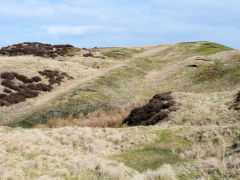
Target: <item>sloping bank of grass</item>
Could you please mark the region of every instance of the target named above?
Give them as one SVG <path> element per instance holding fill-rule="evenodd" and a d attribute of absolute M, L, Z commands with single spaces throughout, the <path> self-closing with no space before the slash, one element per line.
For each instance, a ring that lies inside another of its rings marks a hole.
<path fill-rule="evenodd" d="M 46 124 L 49 119 L 56 118 L 62 118 L 67 117 L 71 115 L 74 118 L 78 118 L 80 114 L 84 114 L 86 118 L 88 113 L 95 111 L 100 109 L 105 111 L 118 108 L 117 106 L 127 102 L 136 97 L 141 89 L 144 77 L 148 71 L 155 70 L 160 70 L 164 65 L 168 61 L 155 61 L 148 59 L 142 59 L 134 59 L 130 62 L 128 66 L 124 66 L 117 69 L 113 70 L 104 76 L 97 79 L 90 85 L 84 85 L 80 87 L 69 93 L 67 93 L 53 102 L 47 107 L 36 112 L 34 112 L 30 115 L 21 118 L 12 123 L 8 124 L 10 126 L 33 127 L 37 124 Z M 93 92 L 89 92 L 88 90 L 93 90 Z"/>
<path fill-rule="evenodd" d="M 177 60 L 186 58 L 194 56 L 207 56 L 220 52 L 225 51 L 229 51 L 233 50 L 232 48 L 216 43 L 205 41 L 200 41 L 198 42 L 186 42 L 178 43 L 162 51 L 158 54 L 155 56 L 160 57 L 162 57 L 167 56 L 169 60 Z"/>
<path fill-rule="evenodd" d="M 239 55 L 239 59 L 235 59 L 235 58 L 226 62 L 222 62 L 218 60 L 215 60 L 211 63 L 203 63 L 198 65 L 198 68 L 185 68 L 182 72 L 182 77 L 186 80 L 183 82 L 188 82 L 187 89 L 191 90 L 192 89 L 200 91 L 214 91 L 231 90 L 238 85 L 239 85 L 240 81 L 239 76 L 240 78 L 240 57 Z M 184 83 L 182 83 L 183 87 Z"/>
<path fill-rule="evenodd" d="M 185 50 L 190 50 L 190 54 L 195 56 L 197 55 L 206 56 L 214 54 L 219 52 L 233 50 L 232 48 L 225 46 L 221 44 L 205 41 L 201 41 L 203 42 L 196 42 L 197 44 L 198 45 L 194 48 L 192 50 L 190 45 L 193 43 L 184 43 L 184 42 L 179 44 L 178 46 L 187 49 Z"/>
<path fill-rule="evenodd" d="M 16 120 L 6 125 L 12 126 L 33 127 L 37 124 L 46 124 L 49 119 L 58 118 L 64 118 L 69 116 L 73 116 L 73 118 L 78 118 L 81 113 L 87 118 L 87 114 L 100 109 L 105 111 L 115 109 L 122 104 L 130 101 L 140 94 L 146 97 L 149 97 L 153 95 L 149 88 L 146 88 L 144 84 L 144 78 L 148 73 L 150 71 L 160 71 L 169 60 L 156 60 L 144 58 L 138 58 L 133 60 L 126 66 L 124 66 L 117 69 L 113 70 L 104 76 L 100 77 L 91 84 L 80 86 L 72 92 L 67 93 L 61 97 L 52 102 L 44 108 L 40 109 L 35 112 L 30 112 L 29 115 L 15 119 Z M 224 50 L 229 50 L 231 49 L 214 43 L 204 42 L 198 42 L 196 43 L 181 43 L 176 45 L 179 49 L 180 54 L 188 56 L 195 54 L 209 54 Z M 211 48 L 215 51 L 207 49 L 213 46 L 217 48 Z M 88 92 L 89 89 L 95 92 Z"/>
<path fill-rule="evenodd" d="M 89 113 L 99 109 L 105 110 L 109 110 L 113 108 L 112 102 L 116 101 L 116 102 L 130 99 L 135 96 L 135 88 L 134 84 L 140 79 L 144 77 L 144 73 L 140 71 L 134 67 L 130 67 L 126 66 L 118 69 L 111 72 L 107 75 L 99 78 L 95 80 L 92 84 L 88 85 L 83 85 L 71 92 L 67 93 L 61 97 L 55 100 L 52 104 L 29 115 L 21 118 L 12 123 L 8 124 L 10 126 L 19 126 L 27 128 L 29 127 L 33 127 L 37 124 L 46 124 L 48 119 L 55 118 L 62 118 L 67 117 L 71 115 L 74 118 L 78 118 L 80 114 L 84 114 L 85 116 Z"/>
<path fill-rule="evenodd" d="M 216 60 L 211 64 L 201 64 L 197 70 L 193 75 L 192 78 L 195 83 L 209 82 L 226 81 L 230 83 L 235 84 L 240 82 L 239 75 L 240 77 L 240 62 L 233 62 L 225 64 L 220 61 Z"/>
<path fill-rule="evenodd" d="M 131 168 L 136 170 L 142 173 L 148 170 L 155 170 L 164 164 L 176 164 L 183 163 L 187 160 L 185 159 L 180 159 L 179 154 L 185 150 L 190 149 L 192 145 L 192 142 L 183 137 L 178 135 L 178 133 L 180 133 L 185 130 L 183 129 L 181 130 L 176 130 L 178 131 L 170 130 L 165 130 L 156 132 L 156 138 L 153 142 L 146 144 L 139 145 L 132 150 L 130 150 L 126 152 L 112 156 L 111 158 L 123 163 Z"/>
<path fill-rule="evenodd" d="M 123 66 L 117 69 L 113 70 L 104 76 L 98 78 L 92 83 L 88 85 L 83 85 L 71 92 L 67 93 L 54 101 L 50 105 L 43 109 L 39 109 L 38 111 L 34 112 L 27 116 L 22 117 L 7 125 L 12 127 L 19 126 L 27 128 L 33 127 L 37 124 L 46 124 L 49 119 L 60 118 L 65 118 L 71 115 L 73 118 L 77 118 L 83 114 L 87 120 L 88 113 L 98 110 L 102 110 L 106 111 L 116 109 L 122 104 L 129 102 L 133 99 L 139 94 L 141 90 L 144 77 L 149 71 L 154 70 L 160 70 L 167 61 L 154 61 L 147 59 L 135 59 L 128 64 L 130 65 Z"/>
<path fill-rule="evenodd" d="M 230 91 L 239 86 L 240 82 L 240 55 L 237 54 L 227 61 L 223 61 L 216 59 L 210 59 L 213 61 L 203 62 L 201 61 L 191 62 L 199 67 L 193 68 L 183 67 L 178 71 L 180 72 L 173 77 L 172 76 L 173 82 L 163 82 L 162 86 L 164 86 L 172 91 L 183 92 L 218 92 L 230 90 Z"/>

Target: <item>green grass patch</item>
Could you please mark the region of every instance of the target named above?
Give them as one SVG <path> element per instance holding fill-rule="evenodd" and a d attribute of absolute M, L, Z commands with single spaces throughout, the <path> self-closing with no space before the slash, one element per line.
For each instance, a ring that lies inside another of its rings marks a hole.
<path fill-rule="evenodd" d="M 192 146 L 192 142 L 189 141 L 189 140 L 182 136 L 177 135 L 178 133 L 183 131 L 187 131 L 187 129 L 185 130 L 180 129 L 179 131 L 166 130 L 157 132 L 156 131 L 157 137 L 155 140 L 155 143 L 160 145 L 162 147 L 170 148 L 179 153 L 191 147 Z"/>
<path fill-rule="evenodd" d="M 112 49 L 105 51 L 102 52 L 103 55 L 108 57 L 116 59 L 120 59 L 131 58 L 134 54 L 143 52 L 141 50 L 131 49 L 124 48 L 120 48 L 118 49 Z"/>
<path fill-rule="evenodd" d="M 149 169 L 153 170 L 156 169 L 165 163 L 170 164 L 175 164 L 182 161 L 178 158 L 178 155 L 172 153 L 170 149 L 158 148 L 160 147 L 145 146 L 144 148 L 140 149 L 138 149 L 126 152 L 119 155 L 115 156 L 115 159 L 122 162 L 126 165 L 140 172 L 143 172 L 148 170 Z"/>
<path fill-rule="evenodd" d="M 102 78 L 96 80 L 93 85 L 90 86 L 91 88 L 96 89 L 100 92 L 101 96 L 101 97 L 105 97 L 103 99 L 108 100 L 108 102 L 113 101 L 122 101 L 131 99 L 135 97 L 139 81 L 139 80 L 143 78 L 145 74 L 134 66 L 125 66 L 120 68 L 109 73 L 109 75 L 102 79 Z"/>
<path fill-rule="evenodd" d="M 205 41 L 201 41 L 199 42 L 186 42 L 178 43 L 162 51 L 158 54 L 155 56 L 160 57 L 162 57 L 167 56 L 168 60 L 176 60 L 183 59 L 194 56 L 206 56 L 214 54 L 219 52 L 233 50 L 233 49 L 223 45 L 215 43 Z"/>
<path fill-rule="evenodd" d="M 167 62 L 170 62 L 167 60 L 153 60 L 146 58 L 137 58 L 139 59 L 135 59 L 130 63 L 132 63 L 134 67 L 135 66 L 143 70 L 144 71 L 148 71 L 155 70 L 160 71 Z"/>
<path fill-rule="evenodd" d="M 192 143 L 188 140 L 187 139 L 175 134 L 182 132 L 183 130 L 176 131 L 166 130 L 164 131 L 160 131 L 156 132 L 157 137 L 153 142 L 146 144 L 138 145 L 135 149 L 113 156 L 113 158 L 136 170 L 140 172 L 143 172 L 149 169 L 154 170 L 158 168 L 163 164 L 177 164 L 185 161 L 179 158 L 179 153 L 186 149 L 191 147 Z"/>
<path fill-rule="evenodd" d="M 226 51 L 233 50 L 233 49 L 223 45 L 216 43 L 205 41 L 200 41 L 195 43 L 191 42 L 179 43 L 178 46 L 184 49 L 184 51 L 188 50 L 190 55 L 194 56 L 195 55 L 207 56 L 213 54 L 223 51 Z"/>
<path fill-rule="evenodd" d="M 233 49 L 223 45 L 217 43 L 207 42 L 203 42 L 203 44 L 202 42 L 198 48 L 194 50 L 194 54 L 195 53 L 198 55 L 205 55 L 205 56 L 217 53 L 222 51 L 226 51 L 233 50 Z"/>

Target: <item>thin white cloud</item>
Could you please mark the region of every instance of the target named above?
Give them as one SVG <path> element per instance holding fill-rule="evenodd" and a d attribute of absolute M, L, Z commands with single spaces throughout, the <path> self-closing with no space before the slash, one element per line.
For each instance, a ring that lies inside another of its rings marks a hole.
<path fill-rule="evenodd" d="M 100 29 L 102 27 L 93 25 L 82 26 L 66 25 L 45 25 L 41 27 L 46 33 L 56 35 L 81 35 L 87 32 L 94 30 Z"/>

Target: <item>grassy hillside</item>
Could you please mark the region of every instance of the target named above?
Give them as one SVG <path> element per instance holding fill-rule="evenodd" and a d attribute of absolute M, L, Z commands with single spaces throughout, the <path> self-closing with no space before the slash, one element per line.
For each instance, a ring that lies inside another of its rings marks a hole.
<path fill-rule="evenodd" d="M 234 100 L 234 96 L 240 88 L 240 51 L 215 43 L 202 41 L 200 42 L 187 42 L 170 45 L 162 45 L 128 48 L 100 48 L 88 50 L 78 50 L 74 56 L 68 57 L 59 57 L 54 59 L 29 56 L 0 57 L 1 72 L 6 71 L 15 71 L 30 76 L 35 76 L 38 70 L 49 69 L 64 71 L 75 78 L 71 80 L 67 80 L 59 86 L 54 85 L 52 92 L 41 93 L 38 97 L 10 106 L 0 107 L 0 124 L 11 127 L 1 127 L 0 133 L 3 138 L 1 145 L 2 152 L 0 170 L 0 177 L 25 178 L 96 179 L 196 179 L 200 178 L 211 179 L 237 179 L 240 175 L 239 149 L 240 145 L 239 112 L 229 108 Z M 154 126 L 142 127 L 133 127 L 121 126 L 123 119 L 127 117 L 132 109 L 146 103 L 154 94 L 171 91 L 176 105 L 176 110 L 170 113 L 168 118 Z M 92 53 L 93 56 L 83 57 L 84 53 Z M 1 172 L 1 167 L 7 169 Z M 15 169 L 19 173 L 14 173 Z"/>

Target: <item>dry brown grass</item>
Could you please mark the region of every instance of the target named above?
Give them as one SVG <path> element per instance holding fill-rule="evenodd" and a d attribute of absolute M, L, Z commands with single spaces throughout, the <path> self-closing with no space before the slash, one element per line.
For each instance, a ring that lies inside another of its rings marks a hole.
<path fill-rule="evenodd" d="M 75 119 L 71 115 L 66 118 L 57 118 L 49 119 L 45 125 L 41 124 L 37 124 L 35 128 L 43 128 L 47 127 L 52 128 L 73 127 L 75 126 L 82 127 L 98 127 L 107 128 L 105 127 L 117 128 L 121 126 L 123 121 L 129 114 L 133 108 L 141 106 L 147 102 L 144 98 L 136 98 L 136 99 L 129 103 L 116 110 L 102 111 L 104 110 L 98 110 L 88 114 L 87 117 L 81 115 L 79 118 Z"/>
<path fill-rule="evenodd" d="M 123 111 L 117 111 L 119 112 L 114 111 L 110 111 L 104 112 L 100 110 L 99 110 L 90 114 L 87 120 L 80 121 L 78 124 L 78 126 L 83 127 L 119 127 L 121 126 L 122 122 L 127 115 L 127 113 Z"/>
<path fill-rule="evenodd" d="M 121 126 L 123 120 L 126 116 L 128 114 L 121 111 L 114 111 L 116 110 L 106 111 L 98 110 L 94 112 L 89 114 L 87 118 L 84 118 L 84 116 L 82 116 L 78 119 L 73 119 L 71 116 L 67 118 L 49 119 L 46 125 L 46 126 L 50 128 L 59 128 L 69 126 L 89 127 L 112 127 L 116 128 Z M 42 126 L 38 126 L 36 127 L 40 127 Z"/>

